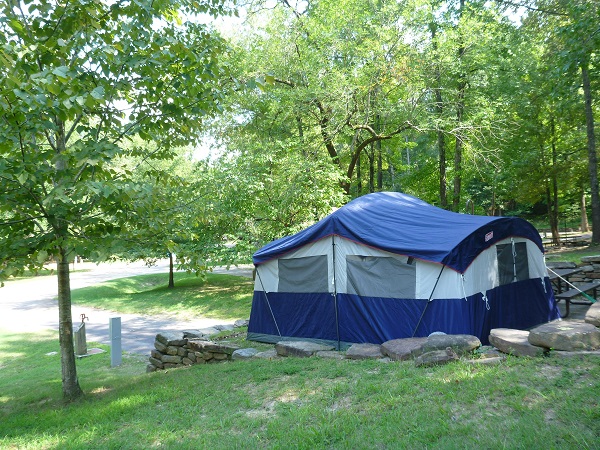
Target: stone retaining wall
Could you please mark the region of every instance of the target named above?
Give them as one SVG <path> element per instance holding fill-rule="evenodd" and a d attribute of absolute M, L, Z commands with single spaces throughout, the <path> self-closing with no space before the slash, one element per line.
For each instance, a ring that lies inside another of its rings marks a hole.
<path fill-rule="evenodd" d="M 235 345 L 213 342 L 202 337 L 198 337 L 188 332 L 167 332 L 157 334 L 154 344 L 155 348 L 151 350 L 147 372 L 187 366 L 197 364 L 216 363 L 231 360 L 233 352 L 239 348 Z"/>
<path fill-rule="evenodd" d="M 570 276 L 569 281 L 576 286 L 586 283 L 600 281 L 600 255 L 596 256 L 581 257 L 582 262 L 578 264 L 573 262 L 548 262 L 547 266 L 552 269 L 573 268 L 581 267 L 582 272 Z"/>

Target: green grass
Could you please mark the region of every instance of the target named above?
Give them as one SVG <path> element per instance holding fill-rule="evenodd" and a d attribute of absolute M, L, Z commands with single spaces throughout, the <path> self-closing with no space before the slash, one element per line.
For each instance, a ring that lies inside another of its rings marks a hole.
<path fill-rule="evenodd" d="M 60 365 L 58 355 L 45 356 L 58 348 L 56 333 L 27 335 L 0 333 L 0 448 L 89 449 L 203 448 L 220 449 L 303 449 L 326 448 L 340 449 L 407 448 L 597 448 L 600 437 L 600 368 L 597 358 L 585 357 L 570 360 L 510 358 L 502 365 L 474 367 L 462 362 L 429 369 L 416 369 L 412 363 L 288 358 L 277 361 L 252 360 L 193 367 L 145 374 L 145 361 L 125 355 L 123 366 L 111 369 L 109 353 L 78 360 L 78 375 L 86 397 L 69 405 L 60 400 Z"/>
<path fill-rule="evenodd" d="M 168 289 L 168 274 L 156 274 L 117 279 L 105 282 L 95 286 L 72 290 L 72 303 L 91 306 L 123 313 L 142 314 L 168 314 L 176 317 L 188 319 L 199 317 L 226 319 L 249 318 L 254 283 L 248 278 L 228 275 L 208 273 L 205 280 L 192 274 L 175 273 L 175 289 Z"/>
<path fill-rule="evenodd" d="M 546 261 L 559 261 L 574 262 L 578 264 L 582 262 L 580 257 L 587 256 L 591 256 L 600 255 L 600 247 L 596 246 L 588 246 L 584 247 L 580 247 L 568 248 L 563 247 L 556 249 L 549 248 L 546 257 Z"/>

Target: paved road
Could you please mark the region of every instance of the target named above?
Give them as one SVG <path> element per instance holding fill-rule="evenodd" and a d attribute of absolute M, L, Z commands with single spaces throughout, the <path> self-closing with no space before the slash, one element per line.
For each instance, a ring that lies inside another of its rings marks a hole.
<path fill-rule="evenodd" d="M 47 329 L 58 329 L 57 276 L 44 276 L 34 278 L 8 281 L 0 290 L 0 328 L 12 332 L 33 333 Z M 122 330 L 121 342 L 123 351 L 148 355 L 153 346 L 154 338 L 158 332 L 206 328 L 226 323 L 221 320 L 204 318 L 181 322 L 154 316 L 124 314 L 89 307 L 74 305 L 72 309 L 73 321 L 78 324 L 82 313 L 90 319 L 86 321 L 86 331 L 87 341 L 110 344 L 108 330 L 110 317 L 121 317 Z M 71 272 L 71 288 L 75 289 L 100 283 L 107 280 L 144 274 L 168 272 L 168 261 L 160 261 L 154 266 L 148 267 L 141 262 L 133 263 L 124 263 L 82 264 L 78 268 L 87 270 L 79 272 Z M 214 272 L 245 276 L 251 276 L 251 265 L 228 270 L 215 268 Z"/>

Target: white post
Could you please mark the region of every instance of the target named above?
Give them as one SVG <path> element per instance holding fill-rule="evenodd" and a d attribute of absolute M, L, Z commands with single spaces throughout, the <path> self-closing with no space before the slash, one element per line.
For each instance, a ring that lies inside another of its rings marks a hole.
<path fill-rule="evenodd" d="M 121 331 L 121 317 L 114 317 L 109 319 L 109 334 L 111 346 L 111 367 L 119 366 L 122 361 Z"/>

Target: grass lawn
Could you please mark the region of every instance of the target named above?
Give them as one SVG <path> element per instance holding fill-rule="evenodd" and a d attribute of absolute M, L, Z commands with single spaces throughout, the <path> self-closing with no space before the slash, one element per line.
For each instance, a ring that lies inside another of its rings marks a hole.
<path fill-rule="evenodd" d="M 412 363 L 289 358 L 276 361 L 252 360 L 200 366 L 145 374 L 145 362 L 139 357 L 125 356 L 121 367 L 111 369 L 109 352 L 78 360 L 79 380 L 87 395 L 80 401 L 64 405 L 60 398 L 60 364 L 58 354 L 45 355 L 58 350 L 57 335 L 53 332 L 37 335 L 14 335 L 0 332 L 0 448 L 120 449 L 173 448 L 195 449 L 314 448 L 368 449 L 379 448 L 524 448 L 598 448 L 600 440 L 600 365 L 597 358 L 555 359 L 510 358 L 499 366 L 475 367 L 462 362 L 429 369 L 416 369 Z"/>
<path fill-rule="evenodd" d="M 139 276 L 112 280 L 94 286 L 72 290 L 72 304 L 81 304 L 124 313 L 157 315 L 161 313 L 187 319 L 203 316 L 208 318 L 229 319 L 249 318 L 253 289 L 253 281 L 249 278 L 220 274 L 208 273 L 205 280 L 192 274 L 175 273 L 175 289 L 168 289 L 168 273 Z"/>
<path fill-rule="evenodd" d="M 598 357 L 556 358 L 510 358 L 496 366 L 473 366 L 463 362 L 427 369 L 414 367 L 413 362 L 391 362 L 288 358 L 275 361 L 255 360 L 202 365 L 146 374 L 147 357 L 124 354 L 122 366 L 110 369 L 110 352 L 78 360 L 78 377 L 86 395 L 79 401 L 64 405 L 62 398 L 58 333 L 50 331 L 33 335 L 15 334 L 0 330 L 0 448 L 5 449 L 274 449 L 521 448 L 525 449 L 550 448 L 594 449 L 600 446 L 600 365 Z M 115 280 L 96 287 L 74 291 L 74 301 L 118 311 L 150 313 L 165 310 L 170 313 L 201 314 L 216 317 L 248 317 L 253 282 L 245 278 L 211 274 L 205 283 L 193 276 L 178 275 L 175 291 L 166 289 L 166 275 L 154 275 Z M 239 336 L 228 339 L 254 346 Z M 88 342 L 88 347 L 108 347 Z"/>
<path fill-rule="evenodd" d="M 574 262 L 578 264 L 582 262 L 580 257 L 587 256 L 591 256 L 600 255 L 600 246 L 586 246 L 584 247 L 575 247 L 571 248 L 567 247 L 561 247 L 557 249 L 547 248 L 546 259 L 548 262 L 555 261 L 561 261 Z"/>

